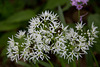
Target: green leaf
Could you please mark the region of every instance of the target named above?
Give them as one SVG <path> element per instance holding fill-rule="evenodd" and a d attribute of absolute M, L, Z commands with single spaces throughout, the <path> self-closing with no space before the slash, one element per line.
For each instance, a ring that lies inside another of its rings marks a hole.
<path fill-rule="evenodd" d="M 20 61 L 19 61 L 16 63 L 25 67 L 32 67 L 30 65 L 24 62 Z"/>
<path fill-rule="evenodd" d="M 95 49 L 93 50 L 99 53 L 100 53 L 100 32 L 99 30 L 98 38 L 94 40 L 97 42 L 95 43 L 93 48 Z"/>
<path fill-rule="evenodd" d="M 95 43 L 94 48 L 94 50 L 100 53 L 100 14 L 91 14 L 90 16 L 89 14 L 88 21 L 88 25 L 90 29 L 91 27 L 92 22 L 94 22 L 94 25 L 98 27 L 97 31 L 98 29 L 99 32 L 97 40 L 96 38 L 97 43 Z"/>
<path fill-rule="evenodd" d="M 17 32 L 13 31 L 9 31 L 11 32 L 8 32 L 2 35 L 2 37 L 0 37 L 0 48 L 5 47 L 7 45 L 8 37 L 10 37 Z"/>
<path fill-rule="evenodd" d="M 75 25 L 77 24 L 74 23 L 68 23 L 69 28 L 74 28 L 75 30 Z"/>
<path fill-rule="evenodd" d="M 61 64 L 61 67 L 66 67 L 66 64 L 68 64 L 68 60 L 64 59 L 64 57 L 62 57 L 62 58 L 56 55 L 56 56 L 58 60 Z"/>
<path fill-rule="evenodd" d="M 17 13 L 16 13 L 8 18 L 6 21 L 8 24 L 8 22 L 11 23 L 20 23 L 20 22 L 28 20 L 35 16 L 35 14 L 33 10 L 23 10 L 25 11 L 21 11 Z"/>
<path fill-rule="evenodd" d="M 70 0 L 66 0 L 66 4 L 65 7 L 61 10 L 65 11 L 68 10 L 71 6 Z"/>
<path fill-rule="evenodd" d="M 7 54 L 6 55 L 7 51 L 7 48 L 4 48 L 1 53 L 1 56 L 5 57 Z"/>
<path fill-rule="evenodd" d="M 36 67 L 36 66 L 33 62 L 29 61 L 29 62 L 32 67 Z"/>
<path fill-rule="evenodd" d="M 97 60 L 91 49 L 90 50 L 91 54 L 95 62 L 97 67 L 99 67 L 98 61 Z"/>
<path fill-rule="evenodd" d="M 5 0 L 7 1 L 1 1 L 2 4 L 0 4 L 1 8 L 0 6 L 0 12 L 1 16 L 6 17 L 7 17 L 13 13 L 14 12 L 14 8 L 12 4 L 9 0 Z M 10 10 L 9 11 L 9 9 L 10 9 Z M 1 20 L 2 20 L 2 19 L 1 18 Z"/>
<path fill-rule="evenodd" d="M 57 7 L 57 6 L 66 4 L 67 1 L 65 0 L 48 0 L 46 5 L 45 9 L 52 9 Z"/>
<path fill-rule="evenodd" d="M 0 31 L 7 31 L 16 29 L 22 25 L 20 24 L 11 24 L 7 23 L 3 22 L 5 23 L 1 22 L 0 25 Z"/>
<path fill-rule="evenodd" d="M 88 25 L 90 29 L 91 27 L 92 22 L 94 22 L 94 25 L 98 27 L 98 31 L 100 31 L 100 14 L 90 14 L 88 17 Z M 89 52 L 88 50 L 88 55 L 86 56 L 87 58 L 87 63 L 88 67 L 93 67 L 93 60 L 92 56 L 93 55 L 93 58 L 94 56 L 93 53 L 91 52 L 90 54 L 90 50 Z M 100 32 L 99 35 L 97 39 L 96 40 L 97 42 L 94 46 L 94 50 L 98 52 L 100 52 Z M 96 64 L 97 62 L 95 58 Z M 91 54 L 92 53 L 92 54 L 91 56 Z"/>
<path fill-rule="evenodd" d="M 6 49 L 7 45 L 8 37 L 11 37 L 12 34 L 15 34 L 15 31 L 10 32 L 12 31 L 8 32 L 2 35 L 2 37 L 0 37 L 0 51 L 1 49 L 0 58 L 2 56 L 3 57 L 2 60 L 3 58 L 2 63 L 5 64 L 8 58 L 6 57 L 7 53 L 6 55 L 7 51 L 7 47 Z"/>
<path fill-rule="evenodd" d="M 65 21 L 65 19 L 63 13 L 63 12 L 60 6 L 58 6 L 58 11 L 59 17 L 61 21 L 64 25 L 65 27 L 67 25 Z"/>
<path fill-rule="evenodd" d="M 66 64 L 63 58 L 59 58 L 60 62 L 62 67 L 65 67 L 66 65 Z"/>
<path fill-rule="evenodd" d="M 86 59 L 87 67 L 94 67 L 93 64 L 93 59 L 91 54 L 90 51 L 86 51 L 89 53 L 85 55 Z"/>
<path fill-rule="evenodd" d="M 88 26 L 91 27 L 92 23 L 93 21 L 94 23 L 95 24 L 93 25 L 98 26 L 98 30 L 100 31 L 100 14 L 90 14 L 88 17 Z"/>
<path fill-rule="evenodd" d="M 5 20 L 0 22 L 0 31 L 4 31 L 13 30 L 19 28 L 22 24 L 26 24 L 21 22 L 26 21 L 30 19 L 32 19 L 30 18 L 35 16 L 35 14 L 33 10 L 26 10 L 24 11 L 23 11 L 16 13 L 8 18 L 8 19 Z"/>
<path fill-rule="evenodd" d="M 43 61 L 39 61 L 38 63 L 45 67 L 51 67 L 49 63 L 48 65 L 48 63 Z"/>

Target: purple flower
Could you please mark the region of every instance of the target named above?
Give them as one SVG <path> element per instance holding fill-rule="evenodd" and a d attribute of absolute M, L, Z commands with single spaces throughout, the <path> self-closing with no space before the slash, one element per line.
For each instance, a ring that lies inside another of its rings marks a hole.
<path fill-rule="evenodd" d="M 84 4 L 88 5 L 87 4 L 87 2 L 90 0 L 71 0 L 71 2 L 72 6 L 76 6 L 77 9 L 80 10 L 82 9 Z"/>
<path fill-rule="evenodd" d="M 78 10 L 80 10 L 84 7 L 82 5 L 78 5 L 76 6 Z"/>

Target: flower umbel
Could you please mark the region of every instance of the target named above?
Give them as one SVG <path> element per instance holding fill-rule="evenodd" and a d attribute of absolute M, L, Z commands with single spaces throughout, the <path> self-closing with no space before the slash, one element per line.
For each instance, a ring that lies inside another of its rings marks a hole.
<path fill-rule="evenodd" d="M 60 20 L 59 22 L 57 14 L 52 13 L 54 12 L 44 11 L 46 12 L 42 12 L 42 14 L 40 14 L 36 17 L 32 18 L 29 22 L 30 24 L 28 28 L 28 32 L 26 33 L 27 35 L 25 36 L 25 31 L 18 31 L 20 32 L 16 34 L 15 37 L 9 38 L 11 40 L 9 41 L 8 42 L 9 45 L 7 49 L 8 50 L 7 55 L 11 60 L 12 61 L 16 60 L 17 63 L 17 60 L 24 59 L 22 60 L 27 61 L 29 60 L 34 62 L 35 63 L 37 61 L 46 59 L 50 59 L 49 55 L 48 55 L 49 53 L 56 54 L 61 57 L 63 57 L 69 61 L 67 62 L 70 62 L 74 60 L 74 58 L 77 58 L 77 61 L 79 57 L 83 57 L 80 55 L 85 54 L 87 54 L 87 49 L 88 51 L 90 46 L 91 47 L 95 41 L 94 40 L 97 36 L 98 31 L 95 30 L 98 28 L 93 25 L 95 24 L 92 24 L 91 30 L 84 31 L 84 29 L 83 31 L 84 26 L 83 22 L 79 23 L 76 24 L 76 29 L 70 28 L 68 26 L 64 27 L 64 25 L 60 23 Z M 74 1 L 77 2 L 75 1 L 81 2 L 81 0 L 76 0 L 72 0 L 74 4 Z M 87 2 L 82 0 L 82 1 L 85 5 Z"/>
<path fill-rule="evenodd" d="M 90 0 L 71 0 L 71 2 L 72 6 L 76 6 L 77 9 L 80 10 L 82 9 L 84 4 L 88 5 L 87 4 L 87 2 Z"/>

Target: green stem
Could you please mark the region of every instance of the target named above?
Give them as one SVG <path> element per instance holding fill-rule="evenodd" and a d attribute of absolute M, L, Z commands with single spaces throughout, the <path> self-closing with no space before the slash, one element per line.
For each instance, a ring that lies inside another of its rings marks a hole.
<path fill-rule="evenodd" d="M 66 67 L 66 65 L 63 59 L 63 58 L 60 59 L 62 67 Z"/>
<path fill-rule="evenodd" d="M 39 67 L 38 63 L 36 63 L 36 67 Z"/>
<path fill-rule="evenodd" d="M 80 67 L 80 57 L 78 60 L 78 67 Z"/>
<path fill-rule="evenodd" d="M 90 51 L 96 64 L 97 66 L 98 67 L 99 67 L 99 65 L 92 51 L 91 52 L 91 48 Z"/>
<path fill-rule="evenodd" d="M 78 22 L 80 22 L 80 10 L 78 10 Z"/>
<path fill-rule="evenodd" d="M 76 67 L 76 63 L 74 59 L 73 63 L 73 67 Z"/>
<path fill-rule="evenodd" d="M 51 66 L 52 67 L 54 67 L 50 60 L 48 58 L 47 60 Z"/>
<path fill-rule="evenodd" d="M 75 63 L 76 59 L 74 59 L 74 61 L 70 63 L 70 67 L 76 67 L 76 61 Z"/>
<path fill-rule="evenodd" d="M 52 67 L 54 67 L 50 60 L 47 58 L 46 58 L 45 54 L 44 56 L 47 60 L 51 66 Z"/>

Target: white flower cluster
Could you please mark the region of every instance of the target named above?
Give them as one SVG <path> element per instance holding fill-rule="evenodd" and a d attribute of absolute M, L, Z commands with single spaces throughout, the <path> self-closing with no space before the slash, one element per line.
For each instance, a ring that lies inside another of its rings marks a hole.
<path fill-rule="evenodd" d="M 87 30 L 86 32 L 83 30 L 84 24 L 83 25 L 81 21 L 81 23 L 77 23 L 76 25 L 76 29 L 70 28 L 67 27 L 69 26 L 64 27 L 64 25 L 60 23 L 60 20 L 59 22 L 57 14 L 52 13 L 54 12 L 45 11 L 45 12 L 41 14 L 36 17 L 31 19 L 29 22 L 30 24 L 28 28 L 28 33 L 27 33 L 24 31 L 19 31 L 16 35 L 15 37 L 9 38 L 11 40 L 9 41 L 8 42 L 9 45 L 7 49 L 8 50 L 7 55 L 13 62 L 15 59 L 17 63 L 17 60 L 23 59 L 25 61 L 29 60 L 34 62 L 45 59 L 45 58 L 47 59 L 51 58 L 47 55 L 50 53 L 58 55 L 63 58 L 68 60 L 68 62 L 71 62 L 76 56 L 77 60 L 82 54 L 87 54 L 86 50 L 89 50 L 89 47 L 91 47 L 95 41 L 94 40 L 96 36 L 97 38 L 97 35 L 95 35 L 99 32 L 97 31 L 96 30 L 97 27 L 94 26 L 94 24 L 92 24 L 92 28 L 91 30 Z"/>

